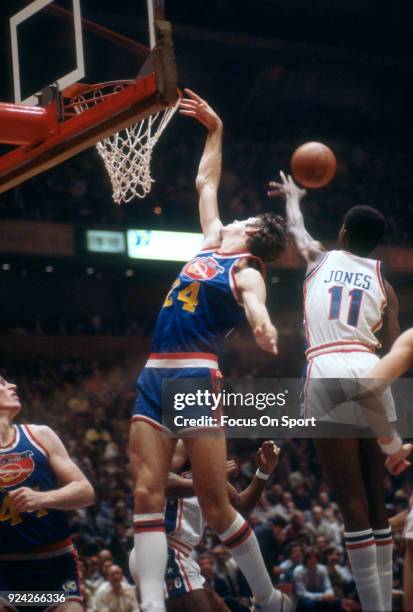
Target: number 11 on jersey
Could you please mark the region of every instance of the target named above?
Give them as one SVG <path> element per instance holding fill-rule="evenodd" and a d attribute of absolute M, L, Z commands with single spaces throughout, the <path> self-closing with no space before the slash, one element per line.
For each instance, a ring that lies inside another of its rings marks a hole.
<path fill-rule="evenodd" d="M 357 327 L 363 294 L 364 293 L 362 289 L 353 289 L 349 291 L 350 301 L 347 317 L 347 324 L 353 327 Z M 342 301 L 344 286 L 333 286 L 328 291 L 331 296 L 329 314 L 329 320 L 335 320 L 340 319 Z"/>

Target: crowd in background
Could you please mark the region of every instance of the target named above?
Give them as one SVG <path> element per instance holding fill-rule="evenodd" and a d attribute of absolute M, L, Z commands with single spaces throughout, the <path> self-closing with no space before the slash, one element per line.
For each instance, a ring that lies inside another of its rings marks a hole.
<path fill-rule="evenodd" d="M 197 201 L 194 181 L 204 136 L 201 131 L 192 132 L 177 125 L 171 127 L 172 134 L 165 134 L 152 160 L 152 173 L 155 180 L 151 194 L 144 199 L 122 206 L 115 206 L 111 200 L 111 188 L 102 163 L 93 149 L 56 168 L 17 187 L 0 197 L 0 217 L 59 221 L 72 223 L 103 224 L 114 226 L 133 226 L 156 229 L 199 230 L 195 206 Z M 338 158 L 338 168 L 336 178 L 328 187 L 308 192 L 305 206 L 307 223 L 310 230 L 315 227 L 320 239 L 333 240 L 337 234 L 338 223 L 350 205 L 365 204 L 376 206 L 385 214 L 389 224 L 389 243 L 410 244 L 412 237 L 413 204 L 410 195 L 413 189 L 413 180 L 409 170 L 412 160 L 405 154 L 373 147 L 331 143 Z M 269 200 L 266 195 L 268 181 L 277 177 L 280 168 L 289 171 L 289 160 L 297 142 L 269 140 L 267 135 L 259 140 L 256 134 L 234 137 L 226 132 L 224 142 L 224 159 L 220 193 L 220 207 L 224 221 L 249 217 L 269 208 L 281 213 L 283 205 Z"/>
<path fill-rule="evenodd" d="M 86 365 L 74 358 L 66 361 L 49 363 L 42 358 L 28 366 L 6 368 L 5 374 L 17 381 L 23 402 L 22 421 L 49 424 L 60 435 L 69 452 L 95 486 L 97 497 L 95 506 L 70 513 L 71 528 L 81 559 L 82 587 L 89 611 L 103 609 L 103 599 L 115 601 L 121 591 L 125 601 L 125 610 L 138 610 L 128 566 L 128 554 L 133 545 L 132 514 L 132 482 L 128 464 L 127 446 L 130 414 L 135 396 L 134 379 L 140 364 L 131 367 L 120 360 L 115 364 L 103 365 L 96 363 Z M 298 599 L 303 610 L 313 609 L 315 598 L 330 610 L 359 610 L 354 584 L 343 546 L 343 524 L 341 514 L 325 481 L 311 441 L 307 439 L 287 439 L 280 442 L 282 449 L 280 462 L 257 506 L 249 518 L 258 538 L 266 565 L 275 584 Z M 228 609 L 237 612 L 248 610 L 250 592 L 236 566 L 214 535 L 207 529 L 196 554 L 208 587 L 221 597 Z M 238 471 L 232 481 L 238 489 L 244 488 L 256 472 L 255 455 L 260 442 L 252 439 L 229 440 L 229 452 L 238 462 Z M 407 507 L 411 485 L 408 473 L 394 479 L 386 478 L 386 505 L 391 516 Z M 403 544 L 400 534 L 395 534 L 394 565 L 394 597 L 396 610 L 401 601 L 403 557 Z"/>

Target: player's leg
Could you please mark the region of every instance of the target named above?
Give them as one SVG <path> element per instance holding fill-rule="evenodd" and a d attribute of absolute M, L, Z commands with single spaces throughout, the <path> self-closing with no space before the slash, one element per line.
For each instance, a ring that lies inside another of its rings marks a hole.
<path fill-rule="evenodd" d="M 405 549 L 404 566 L 403 575 L 404 597 L 404 612 L 413 612 L 413 539 L 405 539 Z"/>
<path fill-rule="evenodd" d="M 195 609 L 198 612 L 214 612 L 206 593 L 203 588 L 190 592 L 173 599 L 168 599 L 166 603 L 167 612 L 194 612 Z"/>
<path fill-rule="evenodd" d="M 388 520 L 385 505 L 384 479 L 385 475 L 385 457 L 375 438 L 360 439 L 360 454 L 363 479 L 368 502 L 368 509 L 370 521 L 375 539 L 377 555 L 377 564 L 384 608 L 385 611 L 390 611 L 392 607 L 393 558 L 393 548 L 392 533 Z"/>
<path fill-rule="evenodd" d="M 175 441 L 154 427 L 143 421 L 135 421 L 131 424 L 130 435 L 130 456 L 134 486 L 134 545 L 136 566 L 134 574 L 139 576 L 139 583 L 143 610 L 156 612 L 164 610 L 164 577 L 167 560 L 167 547 L 164 518 L 165 486 L 175 444 Z"/>
<path fill-rule="evenodd" d="M 217 534 L 223 543 L 230 551 L 246 578 L 254 595 L 255 601 L 263 606 L 263 610 L 272 610 L 277 611 L 281 609 L 281 593 L 274 590 L 263 560 L 256 537 L 245 520 L 230 504 L 227 485 L 226 466 L 227 457 L 225 436 L 217 432 L 217 434 L 184 439 L 190 459 L 195 491 L 197 495 L 206 521 Z"/>
<path fill-rule="evenodd" d="M 359 439 L 341 438 L 320 438 L 316 440 L 317 451 L 321 462 L 325 470 L 328 482 L 335 492 L 344 520 L 346 549 L 349 556 L 363 611 L 383 611 L 383 605 L 377 565 L 376 547 L 370 522 L 367 496 L 362 471 Z"/>
<path fill-rule="evenodd" d="M 406 523 L 403 535 L 405 543 L 404 569 L 403 572 L 404 602 L 404 612 L 413 612 L 413 508 L 412 506 L 406 518 Z"/>

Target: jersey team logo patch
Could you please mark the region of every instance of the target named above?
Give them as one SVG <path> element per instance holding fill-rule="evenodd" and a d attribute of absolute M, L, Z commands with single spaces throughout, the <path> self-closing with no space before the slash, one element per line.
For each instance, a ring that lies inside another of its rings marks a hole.
<path fill-rule="evenodd" d="M 210 280 L 220 273 L 224 272 L 224 268 L 218 264 L 218 262 L 211 256 L 206 257 L 202 257 L 194 259 L 187 263 L 181 272 L 188 277 L 195 280 Z"/>
<path fill-rule="evenodd" d="M 12 487 L 20 484 L 30 477 L 35 468 L 32 451 L 23 451 L 25 452 L 8 454 L 0 457 L 0 487 Z"/>

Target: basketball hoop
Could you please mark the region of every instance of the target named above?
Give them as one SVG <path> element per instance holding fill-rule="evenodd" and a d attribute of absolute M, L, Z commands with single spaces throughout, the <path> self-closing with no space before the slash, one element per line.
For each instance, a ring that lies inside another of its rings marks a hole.
<path fill-rule="evenodd" d="M 143 118 L 126 128 L 96 143 L 96 148 L 103 161 L 112 185 L 113 199 L 117 204 L 127 203 L 136 197 L 143 198 L 150 192 L 154 179 L 152 179 L 150 166 L 154 147 L 178 108 L 180 96 L 173 104 Z M 122 81 L 120 82 L 111 82 L 97 85 L 73 98 L 70 105 L 64 109 L 66 114 L 70 108 L 79 114 L 92 108 L 111 96 L 134 83 L 134 81 Z"/>

